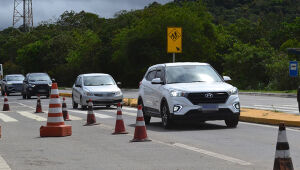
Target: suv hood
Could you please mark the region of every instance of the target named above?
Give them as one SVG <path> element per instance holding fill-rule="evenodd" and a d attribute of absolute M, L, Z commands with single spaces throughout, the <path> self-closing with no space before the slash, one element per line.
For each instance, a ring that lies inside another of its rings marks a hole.
<path fill-rule="evenodd" d="M 52 81 L 51 81 L 45 80 L 47 81 L 29 81 L 29 84 L 50 84 L 48 83 L 52 84 Z"/>
<path fill-rule="evenodd" d="M 233 86 L 224 82 L 198 82 L 194 83 L 183 83 L 171 84 L 167 84 L 165 85 L 167 89 L 171 89 L 178 90 L 186 92 L 226 92 L 232 89 L 233 87 Z"/>
<path fill-rule="evenodd" d="M 104 85 L 102 86 L 84 86 L 84 90 L 86 91 L 95 93 L 96 91 L 96 93 L 99 92 L 115 92 L 120 90 L 117 85 Z"/>

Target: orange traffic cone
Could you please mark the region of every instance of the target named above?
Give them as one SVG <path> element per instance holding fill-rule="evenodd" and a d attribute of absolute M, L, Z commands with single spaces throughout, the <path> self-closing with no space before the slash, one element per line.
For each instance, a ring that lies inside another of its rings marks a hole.
<path fill-rule="evenodd" d="M 91 99 L 89 99 L 88 106 L 87 122 L 84 126 L 88 126 L 97 125 L 100 123 L 96 123 L 96 119 L 93 111 L 93 104 Z"/>
<path fill-rule="evenodd" d="M 40 136 L 43 137 L 56 137 L 71 136 L 72 134 L 72 126 L 70 125 L 65 125 L 63 118 L 62 109 L 58 90 L 57 83 L 53 83 L 52 85 L 50 99 L 48 115 L 47 124 L 46 126 L 41 126 L 40 129 Z"/>
<path fill-rule="evenodd" d="M 10 111 L 9 105 L 8 102 L 7 94 L 5 93 L 4 101 L 3 110 L 4 111 Z"/>
<path fill-rule="evenodd" d="M 65 97 L 63 97 L 62 109 L 64 121 L 71 121 L 69 118 L 69 116 L 66 103 L 65 101 Z"/>
<path fill-rule="evenodd" d="M 121 104 L 119 103 L 118 102 L 117 109 L 117 114 L 115 128 L 115 132 L 112 134 L 128 134 L 128 133 L 125 129 L 124 122 L 122 116 Z"/>
<path fill-rule="evenodd" d="M 286 129 L 284 123 L 280 123 L 279 126 L 278 136 L 277 141 L 275 157 L 274 165 L 273 170 L 291 170 L 295 169 L 293 167 L 291 156 L 290 158 L 289 145 L 287 139 L 286 133 Z"/>
<path fill-rule="evenodd" d="M 38 96 L 36 108 L 36 112 L 34 113 L 44 113 L 42 110 L 41 102 L 39 93 Z"/>
<path fill-rule="evenodd" d="M 147 136 L 145 124 L 142 110 L 142 106 L 140 105 L 139 104 L 138 109 L 136 123 L 134 137 L 131 141 L 132 142 L 140 142 L 151 141 Z"/>

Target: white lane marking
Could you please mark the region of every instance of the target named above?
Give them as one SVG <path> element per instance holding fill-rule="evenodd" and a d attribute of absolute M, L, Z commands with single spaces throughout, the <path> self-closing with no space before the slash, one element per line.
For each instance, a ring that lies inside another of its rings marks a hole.
<path fill-rule="evenodd" d="M 269 128 L 278 129 L 278 126 L 273 125 L 275 126 L 270 125 L 256 124 L 254 123 L 242 122 L 241 121 L 238 123 L 243 124 L 254 126 L 266 127 Z M 286 128 L 287 130 L 295 132 L 300 132 L 300 128 L 299 130 L 290 128 Z"/>
<path fill-rule="evenodd" d="M 213 157 L 227 161 L 238 164 L 246 166 L 247 165 L 251 165 L 251 163 L 235 158 L 224 155 L 217 153 L 202 149 L 191 146 L 185 145 L 186 144 L 177 143 L 173 143 L 175 144 L 171 144 L 174 146 L 185 149 L 196 152 L 200 153 Z"/>
<path fill-rule="evenodd" d="M 46 121 L 47 119 L 43 117 L 39 116 L 35 115 L 37 114 L 30 113 L 26 111 L 18 111 L 16 112 L 25 117 L 39 121 Z"/>
<path fill-rule="evenodd" d="M 298 108 L 286 107 L 277 106 L 267 105 L 255 105 L 253 106 L 260 107 L 266 107 L 273 108 L 277 109 L 277 108 L 289 110 L 298 110 Z"/>
<path fill-rule="evenodd" d="M 136 116 L 135 117 L 137 116 L 137 113 L 133 113 L 127 112 L 122 110 L 122 115 Z M 104 112 L 108 112 L 115 113 L 116 115 L 117 111 L 115 110 L 103 110 Z"/>
<path fill-rule="evenodd" d="M 135 111 L 137 112 L 137 108 L 124 107 L 122 109 L 126 110 Z"/>
<path fill-rule="evenodd" d="M 19 121 L 15 119 L 4 114 L 5 113 L 0 112 L 0 119 L 2 119 L 2 121 L 7 122 L 16 122 Z"/>
<path fill-rule="evenodd" d="M 18 103 L 19 105 L 33 109 L 36 109 L 33 107 L 29 106 L 22 103 Z"/>
<path fill-rule="evenodd" d="M 267 107 L 260 107 L 248 106 L 244 106 L 241 108 L 249 108 L 263 110 L 276 111 L 274 110 L 278 111 L 290 113 L 295 113 L 293 114 L 300 113 L 298 111 L 294 111 L 282 109 L 273 108 Z"/>
<path fill-rule="evenodd" d="M 11 169 L 7 163 L 0 154 L 0 170 L 11 170 Z"/>
<path fill-rule="evenodd" d="M 94 112 L 94 115 L 97 117 L 105 119 L 108 118 L 114 118 L 111 116 L 107 115 Z M 82 111 L 74 110 L 70 110 L 68 111 L 78 113 L 85 114 L 86 116 L 87 112 L 88 111 Z"/>
<path fill-rule="evenodd" d="M 82 118 L 75 116 L 73 116 L 69 114 L 69 118 L 72 120 L 84 120 Z"/>

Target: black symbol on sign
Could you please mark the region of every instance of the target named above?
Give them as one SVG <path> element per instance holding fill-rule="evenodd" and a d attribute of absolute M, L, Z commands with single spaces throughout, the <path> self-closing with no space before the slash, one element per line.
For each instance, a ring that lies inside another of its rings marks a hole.
<path fill-rule="evenodd" d="M 169 33 L 169 37 L 174 41 L 175 41 L 179 38 L 181 37 L 180 33 L 175 29 L 173 30 Z"/>
<path fill-rule="evenodd" d="M 180 51 L 180 48 L 178 47 L 176 47 L 177 51 Z"/>

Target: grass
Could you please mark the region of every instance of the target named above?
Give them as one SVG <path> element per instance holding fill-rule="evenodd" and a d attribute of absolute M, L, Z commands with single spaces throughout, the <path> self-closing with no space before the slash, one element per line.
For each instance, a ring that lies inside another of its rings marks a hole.
<path fill-rule="evenodd" d="M 283 93 L 292 94 L 296 94 L 297 92 L 297 90 L 289 90 L 279 91 L 275 91 L 261 90 L 238 90 L 241 92 L 255 92 L 270 93 Z"/>

